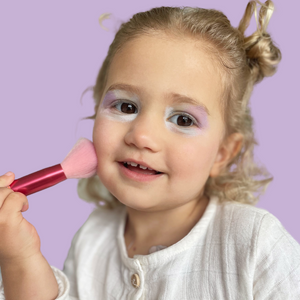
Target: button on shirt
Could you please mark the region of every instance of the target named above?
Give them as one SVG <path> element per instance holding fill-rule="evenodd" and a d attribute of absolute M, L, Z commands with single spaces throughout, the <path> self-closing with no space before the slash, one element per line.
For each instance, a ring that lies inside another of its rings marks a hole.
<path fill-rule="evenodd" d="M 92 300 L 96 299 L 111 300 L 139 299 L 144 300 L 184 300 L 203 299 L 270 300 L 278 299 L 291 300 L 300 299 L 300 246 L 284 228 L 276 217 L 264 210 L 250 205 L 233 202 L 219 202 L 216 196 L 210 198 L 209 203 L 201 219 L 185 237 L 173 245 L 148 255 L 136 255 L 132 258 L 128 257 L 125 245 L 124 234 L 126 215 L 126 207 L 119 207 L 109 211 L 97 207 L 74 236 L 64 267 L 63 272 L 53 267 L 52 268 L 59 285 L 59 295 L 56 300 Z M 3 288 L 0 281 L 0 300 L 4 299 Z"/>
<path fill-rule="evenodd" d="M 139 288 L 140 284 L 140 282 L 139 275 L 137 274 L 133 274 L 131 277 L 131 282 L 133 286 L 133 287 L 138 288 Z"/>

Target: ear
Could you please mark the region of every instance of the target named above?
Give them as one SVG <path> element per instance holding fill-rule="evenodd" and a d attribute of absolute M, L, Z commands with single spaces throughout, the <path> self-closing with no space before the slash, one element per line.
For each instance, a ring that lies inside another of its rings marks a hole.
<path fill-rule="evenodd" d="M 231 161 L 240 151 L 242 147 L 243 141 L 243 135 L 239 133 L 233 133 L 224 141 L 223 142 L 219 149 L 218 153 L 217 153 L 215 161 L 211 169 L 210 173 L 210 177 L 216 177 L 220 174 L 221 170 L 225 168 Z"/>

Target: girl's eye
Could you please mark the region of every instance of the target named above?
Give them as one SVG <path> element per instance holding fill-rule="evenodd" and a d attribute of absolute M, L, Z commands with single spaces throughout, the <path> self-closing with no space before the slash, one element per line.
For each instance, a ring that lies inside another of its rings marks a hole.
<path fill-rule="evenodd" d="M 123 102 L 119 101 L 121 102 L 116 103 L 113 107 L 114 107 L 121 112 L 125 113 L 126 114 L 132 114 L 137 113 L 137 109 L 135 105 L 131 103 Z"/>
<path fill-rule="evenodd" d="M 195 124 L 196 124 L 196 121 L 192 118 L 190 116 L 184 115 L 180 114 L 182 115 L 175 115 L 170 118 L 171 121 L 180 126 L 190 127 Z"/>

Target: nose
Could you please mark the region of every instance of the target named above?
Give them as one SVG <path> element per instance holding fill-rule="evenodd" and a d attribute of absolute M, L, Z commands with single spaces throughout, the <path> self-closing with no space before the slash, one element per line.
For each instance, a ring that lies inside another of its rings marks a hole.
<path fill-rule="evenodd" d="M 125 142 L 127 145 L 134 146 L 140 150 L 147 149 L 153 152 L 157 152 L 160 151 L 162 144 L 161 136 L 162 130 L 161 126 L 162 122 L 159 118 L 156 113 L 149 113 L 145 114 L 141 114 L 137 116 L 135 120 L 131 122 L 129 129 L 125 136 Z"/>

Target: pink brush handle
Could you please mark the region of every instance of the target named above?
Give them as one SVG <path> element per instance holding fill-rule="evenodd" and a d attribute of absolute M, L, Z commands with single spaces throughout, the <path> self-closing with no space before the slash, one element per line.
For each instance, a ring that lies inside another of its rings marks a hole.
<path fill-rule="evenodd" d="M 11 189 L 16 192 L 20 192 L 27 196 L 57 184 L 67 179 L 63 170 L 60 164 L 52 166 L 33 173 L 20 178 L 13 181 L 13 182 L 10 186 Z"/>

